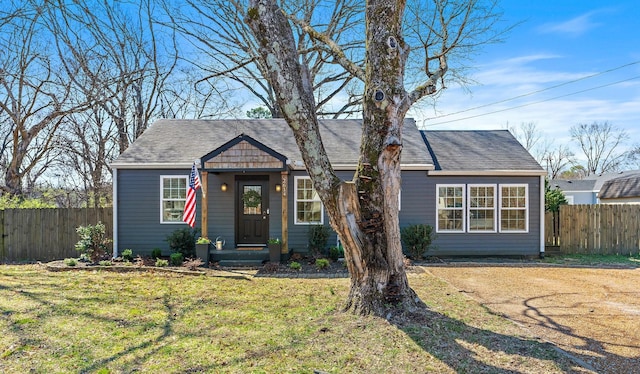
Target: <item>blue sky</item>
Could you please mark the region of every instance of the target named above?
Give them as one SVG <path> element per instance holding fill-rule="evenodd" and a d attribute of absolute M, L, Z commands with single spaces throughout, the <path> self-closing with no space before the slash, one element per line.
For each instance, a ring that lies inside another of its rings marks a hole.
<path fill-rule="evenodd" d="M 447 88 L 434 108 L 423 108 L 410 113 L 419 126 L 429 129 L 500 129 L 534 121 L 543 138 L 552 139 L 557 143 L 570 142 L 569 128 L 575 124 L 609 121 L 615 126 L 626 130 L 632 136 L 629 145 L 640 143 L 640 4 L 635 0 L 611 1 L 576 0 L 537 1 L 519 0 L 506 0 L 501 2 L 506 23 L 511 24 L 521 23 L 506 37 L 504 43 L 487 46 L 475 59 L 475 68 L 471 76 L 477 83 L 470 86 L 470 93 L 455 87 Z"/>

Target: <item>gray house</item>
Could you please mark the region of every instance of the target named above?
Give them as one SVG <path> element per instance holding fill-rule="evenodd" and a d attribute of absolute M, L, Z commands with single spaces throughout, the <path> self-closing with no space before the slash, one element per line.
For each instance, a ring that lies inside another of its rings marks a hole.
<path fill-rule="evenodd" d="M 606 204 L 640 204 L 640 171 L 628 171 L 630 172 L 621 173 L 617 178 L 610 179 L 603 183 L 602 187 L 599 192 L 598 197 L 601 203 Z"/>
<path fill-rule="evenodd" d="M 639 184 L 640 178 L 640 170 L 615 172 L 589 176 L 583 179 L 566 180 L 558 179 L 551 180 L 551 187 L 560 189 L 564 194 L 569 204 L 589 204 L 629 202 L 634 202 L 634 198 L 640 197 L 640 195 L 635 194 L 633 187 L 634 181 Z"/>
<path fill-rule="evenodd" d="M 269 238 L 278 237 L 283 241 L 283 253 L 306 252 L 310 225 L 329 225 L 328 218 L 306 172 L 291 132 L 283 119 L 263 120 L 158 120 L 113 163 L 114 229 L 114 255 L 129 247 L 136 253 L 150 253 L 153 248 L 167 249 L 166 236 L 177 229 L 187 227 L 182 218 L 189 171 L 194 160 L 201 170 L 202 188 L 197 194 L 197 226 L 207 237 L 224 241 L 224 251 L 212 251 L 214 260 L 229 261 L 249 253 L 268 259 L 268 253 L 264 248 Z M 435 256 L 469 255 L 537 255 L 543 251 L 543 202 L 544 171 L 508 131 L 419 131 L 412 120 L 407 120 L 404 127 L 401 171 L 400 226 L 418 223 L 431 224 L 437 233 Z M 361 120 L 321 120 L 321 135 L 334 168 L 343 179 L 351 179 L 357 165 L 361 127 Z M 337 243 L 334 233 L 329 243 Z"/>

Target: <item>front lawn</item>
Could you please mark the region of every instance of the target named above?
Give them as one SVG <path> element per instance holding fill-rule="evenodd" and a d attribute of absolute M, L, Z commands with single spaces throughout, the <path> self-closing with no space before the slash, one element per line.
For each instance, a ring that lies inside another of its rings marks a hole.
<path fill-rule="evenodd" d="M 341 313 L 340 309 L 348 291 L 349 279 L 294 279 L 254 278 L 247 274 L 219 273 L 215 276 L 194 276 L 157 273 L 119 273 L 100 271 L 49 272 L 36 265 L 0 266 L 0 372 L 64 373 L 69 372 L 108 373 L 194 373 L 198 372 L 227 373 L 312 373 L 316 370 L 333 373 L 516 372 L 571 372 L 571 363 L 548 344 L 532 339 L 525 330 L 488 311 L 452 287 L 425 272 L 410 275 L 410 283 L 431 309 L 426 320 L 409 322 L 401 326 L 393 325 L 382 319 Z"/>

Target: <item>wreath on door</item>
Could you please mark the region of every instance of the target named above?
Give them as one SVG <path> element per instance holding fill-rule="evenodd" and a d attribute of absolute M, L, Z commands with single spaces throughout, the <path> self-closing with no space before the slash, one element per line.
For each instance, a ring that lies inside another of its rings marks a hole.
<path fill-rule="evenodd" d="M 255 190 L 248 190 L 243 194 L 242 199 L 246 207 L 250 207 L 253 208 L 258 207 L 261 203 L 261 196 L 259 192 Z"/>

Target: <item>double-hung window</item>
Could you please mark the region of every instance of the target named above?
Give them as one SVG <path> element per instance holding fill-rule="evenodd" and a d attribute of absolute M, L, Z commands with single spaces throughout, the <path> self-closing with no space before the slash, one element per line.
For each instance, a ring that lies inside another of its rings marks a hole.
<path fill-rule="evenodd" d="M 465 200 L 464 185 L 437 185 L 437 223 L 436 231 L 441 232 L 465 232 L 464 222 Z"/>
<path fill-rule="evenodd" d="M 437 200 L 437 210 L 436 231 L 443 233 L 451 232 L 486 233 L 493 233 L 528 232 L 528 186 L 524 184 L 459 184 L 453 185 L 443 184 L 436 186 Z"/>
<path fill-rule="evenodd" d="M 513 184 L 502 184 L 500 187 L 500 232 L 528 232 L 528 192 L 527 185 Z"/>
<path fill-rule="evenodd" d="M 295 197 L 294 208 L 295 224 L 324 224 L 324 212 L 321 200 L 315 189 L 313 187 L 311 179 L 308 177 L 294 177 L 294 183 Z"/>
<path fill-rule="evenodd" d="M 496 232 L 496 208 L 495 204 L 496 198 L 496 189 L 495 185 L 468 185 L 468 223 L 467 227 L 469 232 Z"/>
<path fill-rule="evenodd" d="M 182 223 L 183 213 L 186 199 L 187 181 L 187 176 L 161 176 L 160 197 L 160 219 L 161 223 Z"/>

